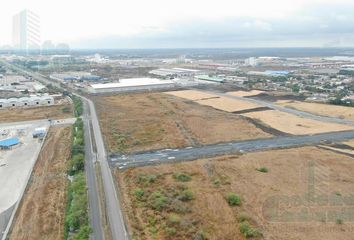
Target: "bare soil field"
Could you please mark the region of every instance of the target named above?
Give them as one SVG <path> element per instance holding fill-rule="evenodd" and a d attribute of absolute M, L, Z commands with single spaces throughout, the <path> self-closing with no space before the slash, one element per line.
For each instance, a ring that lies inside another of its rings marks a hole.
<path fill-rule="evenodd" d="M 322 122 L 314 120 L 303 118 L 287 113 L 276 110 L 270 110 L 268 111 L 262 111 L 246 113 L 242 115 L 256 119 L 260 120 L 265 124 L 280 131 L 295 135 L 314 134 L 319 133 L 340 131 L 349 130 L 353 130 L 354 128 L 353 126 L 343 125 L 339 124 Z"/>
<path fill-rule="evenodd" d="M 252 90 L 250 91 L 241 91 L 227 92 L 227 94 L 240 97 L 245 97 L 258 95 L 262 93 L 264 93 L 264 91 L 256 90 Z"/>
<path fill-rule="evenodd" d="M 253 109 L 261 107 L 260 105 L 246 101 L 239 100 L 233 99 L 226 97 L 221 97 L 215 94 L 211 93 L 204 92 L 196 90 L 181 90 L 183 91 L 178 91 L 166 92 L 166 93 L 182 98 L 194 101 L 200 104 L 212 107 L 216 109 L 228 112 L 236 112 L 246 110 Z M 248 92 L 241 91 L 233 92 L 234 93 L 243 94 L 247 94 Z"/>
<path fill-rule="evenodd" d="M 31 107 L 4 109 L 0 110 L 0 123 L 9 122 L 26 121 L 44 119 L 62 119 L 69 118 L 73 117 L 73 112 L 72 105 L 68 103 L 65 104 L 49 106 L 37 107 Z"/>
<path fill-rule="evenodd" d="M 195 101 L 196 100 L 206 99 L 213 98 L 218 98 L 218 96 L 213 94 L 200 91 L 196 90 L 181 90 L 183 91 L 178 91 L 164 92 L 167 94 L 186 99 Z"/>
<path fill-rule="evenodd" d="M 132 152 L 168 148 L 175 148 L 220 142 L 271 137 L 271 135 L 262 131 L 244 117 L 221 111 L 187 100 L 163 93 L 140 93 L 138 94 L 130 94 L 111 96 L 94 97 L 105 142 L 111 152 Z"/>
<path fill-rule="evenodd" d="M 198 103 L 202 105 L 210 106 L 216 109 L 217 109 L 228 112 L 234 112 L 259 108 L 263 106 L 260 106 L 260 105 L 246 101 L 239 100 L 233 99 L 226 97 L 218 97 L 220 98 L 216 98 L 201 100 L 195 101 Z"/>
<path fill-rule="evenodd" d="M 354 121 L 354 108 L 350 107 L 332 105 L 328 104 L 314 103 L 307 102 L 291 101 L 276 101 L 277 104 L 303 111 L 316 114 L 318 115 L 327 116 L 339 117 L 340 118 L 352 120 Z"/>
<path fill-rule="evenodd" d="M 290 239 L 313 240 L 348 240 L 353 239 L 354 218 L 352 214 L 354 205 L 353 195 L 354 183 L 354 159 L 350 157 L 314 147 L 297 148 L 251 153 L 235 156 L 227 156 L 175 164 L 168 164 L 130 169 L 123 172 L 116 171 L 116 175 L 121 187 L 123 204 L 130 228 L 135 239 L 153 240 L 172 239 L 185 239 L 236 240 L 245 238 L 241 231 L 249 234 L 258 235 L 258 239 L 286 240 Z M 241 203 L 232 205 L 229 196 L 230 192 L 236 194 L 241 198 Z"/>
<path fill-rule="evenodd" d="M 63 239 L 64 235 L 64 220 L 66 200 L 67 183 L 66 172 L 66 166 L 67 162 L 70 157 L 71 135 L 71 127 L 56 127 L 50 129 L 43 147 L 32 174 L 30 181 L 16 215 L 11 232 L 10 239 L 22 240 L 33 239 L 39 239 L 48 240 Z"/>

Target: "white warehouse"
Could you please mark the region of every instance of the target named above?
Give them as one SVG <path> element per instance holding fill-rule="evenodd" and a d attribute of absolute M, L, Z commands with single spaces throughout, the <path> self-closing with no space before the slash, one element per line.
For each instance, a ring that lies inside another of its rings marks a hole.
<path fill-rule="evenodd" d="M 162 80 L 154 78 L 132 78 L 130 79 L 120 79 L 119 82 L 108 83 L 98 84 L 91 84 L 89 88 L 88 89 L 89 92 L 94 93 L 98 93 L 119 92 L 127 92 L 132 91 L 149 90 L 160 89 L 171 88 L 175 87 L 175 83 L 173 81 L 167 80 Z"/>
<path fill-rule="evenodd" d="M 53 105 L 54 103 L 54 98 L 51 96 L 32 96 L 30 97 L 12 98 L 4 99 L 0 99 L 0 109 L 3 108 L 17 107 L 36 106 L 42 106 Z"/>

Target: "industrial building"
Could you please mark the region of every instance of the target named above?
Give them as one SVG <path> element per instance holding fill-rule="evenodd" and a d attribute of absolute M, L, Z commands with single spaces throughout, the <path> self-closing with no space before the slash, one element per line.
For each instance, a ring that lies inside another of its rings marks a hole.
<path fill-rule="evenodd" d="M 201 70 L 192 69 L 178 68 L 172 68 L 168 69 L 164 68 L 160 68 L 160 69 L 153 70 L 149 72 L 150 74 L 161 77 L 167 78 L 178 78 L 189 77 L 193 77 L 197 74 L 202 74 L 201 71 Z"/>
<path fill-rule="evenodd" d="M 99 93 L 120 92 L 137 91 L 141 90 L 145 90 L 162 89 L 175 87 L 175 83 L 173 81 L 167 80 L 162 80 L 154 78 L 133 78 L 129 79 L 123 79 L 119 80 L 119 82 L 110 83 L 96 84 L 91 84 L 88 89 L 89 92 L 94 93 Z"/>
<path fill-rule="evenodd" d="M 65 81 L 87 81 L 97 81 L 102 79 L 102 77 L 94 75 L 90 74 L 92 73 L 80 72 L 74 72 L 76 73 L 72 73 L 54 74 L 50 75 L 50 78 L 54 80 Z"/>
<path fill-rule="evenodd" d="M 11 138 L 5 139 L 4 140 L 0 140 L 0 149 L 10 149 L 19 144 L 20 144 L 20 142 L 19 138 L 15 137 Z"/>
<path fill-rule="evenodd" d="M 0 99 L 0 109 L 4 108 L 15 107 L 35 106 L 40 106 L 53 105 L 54 103 L 54 98 L 51 96 L 32 96 L 30 97 L 12 98 L 4 99 Z"/>

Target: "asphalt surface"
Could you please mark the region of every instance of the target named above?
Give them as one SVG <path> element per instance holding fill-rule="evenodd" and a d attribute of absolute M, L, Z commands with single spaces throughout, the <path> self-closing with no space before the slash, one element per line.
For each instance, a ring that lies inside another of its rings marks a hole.
<path fill-rule="evenodd" d="M 100 164 L 101 168 L 101 172 L 103 183 L 108 218 L 112 235 L 112 239 L 117 240 L 122 240 L 129 239 L 124 222 L 123 216 L 117 192 L 116 187 L 108 161 L 100 128 L 99 123 L 93 102 L 90 100 L 81 96 L 84 102 L 88 104 L 90 111 L 91 121 L 93 132 L 94 139 L 95 139 L 97 155 L 97 160 Z"/>
<path fill-rule="evenodd" d="M 146 152 L 129 155 L 117 155 L 111 157 L 112 164 L 119 167 L 119 169 L 123 169 L 133 167 L 159 164 L 169 162 L 175 162 L 193 160 L 202 158 L 219 156 L 227 154 L 234 154 L 238 153 L 280 148 L 285 148 L 319 144 L 328 141 L 335 142 L 340 141 L 349 140 L 354 138 L 354 131 L 343 131 L 341 132 L 335 132 L 312 135 L 292 136 L 280 137 L 265 139 L 260 139 L 244 141 L 224 143 L 211 145 L 206 145 L 199 147 L 189 147 L 182 149 L 168 149 L 152 152 Z"/>
<path fill-rule="evenodd" d="M 94 164 L 96 160 L 96 155 L 93 150 L 91 135 L 90 120 L 89 109 L 88 104 L 84 101 L 83 108 L 83 120 L 84 126 L 85 132 L 84 130 L 85 146 L 85 170 L 88 189 L 89 212 L 92 229 L 91 239 L 100 240 L 104 239 L 103 234 L 102 226 L 100 217 L 101 217 L 100 201 L 98 193 L 98 187 L 97 185 Z"/>

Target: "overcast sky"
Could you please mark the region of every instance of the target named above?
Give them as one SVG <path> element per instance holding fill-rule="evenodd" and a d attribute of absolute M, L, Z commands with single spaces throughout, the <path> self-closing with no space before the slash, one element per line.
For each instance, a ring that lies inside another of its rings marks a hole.
<path fill-rule="evenodd" d="M 7 0 L 2 2 L 0 10 L 0 45 L 11 44 L 12 24 L 12 16 L 26 8 L 30 9 L 39 15 L 41 19 L 42 40 L 51 40 L 56 43 L 65 42 L 76 48 L 163 48 L 186 47 L 320 47 L 337 47 L 354 46 L 354 0 L 211 0 L 89 0 L 54 0 L 50 1 L 36 0 Z"/>

